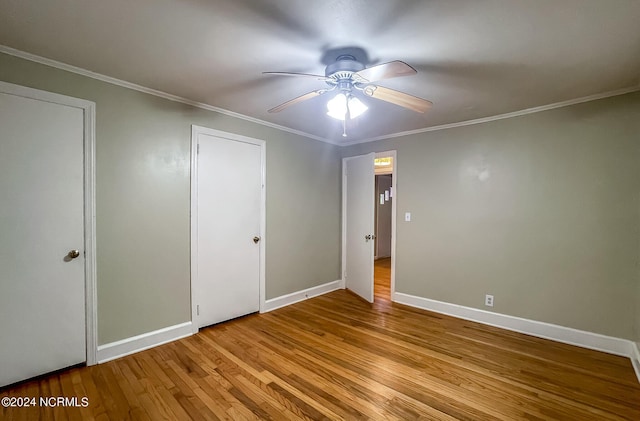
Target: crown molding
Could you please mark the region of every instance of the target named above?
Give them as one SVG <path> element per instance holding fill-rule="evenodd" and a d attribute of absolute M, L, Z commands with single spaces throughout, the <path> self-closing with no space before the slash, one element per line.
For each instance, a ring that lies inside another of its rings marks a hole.
<path fill-rule="evenodd" d="M 165 92 L 98 73 L 82 68 L 26 52 L 0 44 L 0 52 L 9 55 L 84 76 L 104 82 L 130 89 L 176 102 L 211 111 L 279 130 L 316 140 L 335 145 L 339 145 L 338 142 L 318 136 L 248 116 L 211 105 L 195 101 Z"/>
<path fill-rule="evenodd" d="M 569 100 L 525 109 L 508 113 L 476 119 L 435 126 L 408 131 L 406 131 L 348 142 L 341 142 L 340 146 L 349 146 L 357 144 L 389 139 L 423 133 L 427 132 L 444 130 L 459 127 L 480 124 L 488 122 L 527 115 L 586 102 L 612 97 L 634 92 L 640 91 L 640 84 L 636 86 L 605 92 L 594 94 L 587 96 Z"/>
<path fill-rule="evenodd" d="M 583 97 L 492 116 L 407 131 L 399 132 L 380 136 L 345 142 L 341 140 L 337 141 L 255 118 L 204 103 L 199 102 L 108 76 L 75 66 L 19 50 L 0 44 L 0 52 L 13 56 L 108 83 L 177 102 L 247 121 L 267 127 L 342 147 L 371 142 L 390 139 L 428 132 L 437 131 L 478 124 L 521 116 L 569 106 L 577 104 L 640 91 L 640 85 L 591 95 Z"/>

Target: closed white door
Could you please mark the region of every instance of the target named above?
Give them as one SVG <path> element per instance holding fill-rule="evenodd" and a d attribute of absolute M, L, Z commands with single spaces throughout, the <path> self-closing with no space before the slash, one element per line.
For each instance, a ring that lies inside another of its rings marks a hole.
<path fill-rule="evenodd" d="M 375 153 L 343 159 L 343 187 L 344 225 L 345 245 L 343 258 L 344 262 L 345 287 L 369 302 L 374 302 L 374 274 L 373 270 L 374 260 L 374 197 L 375 186 L 374 165 Z"/>
<path fill-rule="evenodd" d="M 262 177 L 262 148 L 261 144 L 231 139 L 212 134 L 204 128 L 197 135 L 197 191 L 196 270 L 194 286 L 194 297 L 196 325 L 202 327 L 259 311 L 260 299 L 260 252 L 262 241 L 261 235 Z"/>
<path fill-rule="evenodd" d="M 82 109 L 0 92 L 0 386 L 9 384 L 86 361 L 83 190 L 83 163 L 84 115 Z"/>

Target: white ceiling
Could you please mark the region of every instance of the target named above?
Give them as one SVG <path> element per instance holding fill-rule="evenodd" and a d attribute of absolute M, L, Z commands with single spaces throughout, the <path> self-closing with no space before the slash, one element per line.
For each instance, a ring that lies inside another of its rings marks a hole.
<path fill-rule="evenodd" d="M 192 100 L 339 143 L 364 140 L 507 113 L 640 85 L 640 0 L 470 0 L 466 1 L 376 0 L 116 0 L 3 0 L 0 4 L 0 43 L 6 46 Z M 264 76 L 262 71 L 288 71 L 324 74 L 323 53 L 330 49 L 347 46 L 363 47 L 373 64 L 402 59 L 419 71 L 415 76 L 386 80 L 378 84 L 433 101 L 434 107 L 424 115 L 366 97 L 369 111 L 348 126 L 349 137 L 343 140 L 341 123 L 325 115 L 327 96 L 315 98 L 272 115 L 266 110 L 304 93 L 325 87 L 324 82 L 303 78 Z"/>

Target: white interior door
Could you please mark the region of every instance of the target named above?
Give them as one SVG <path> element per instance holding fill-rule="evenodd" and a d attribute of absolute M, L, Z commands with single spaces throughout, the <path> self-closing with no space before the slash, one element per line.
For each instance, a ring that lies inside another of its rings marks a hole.
<path fill-rule="evenodd" d="M 12 383 L 86 361 L 85 320 L 85 287 L 83 166 L 84 116 L 82 109 L 0 92 L 0 368 L 0 386 Z M 78 256 L 74 258 L 67 255 L 72 250 L 78 250 Z"/>
<path fill-rule="evenodd" d="M 263 180 L 262 175 L 262 144 L 222 137 L 200 128 L 194 132 L 197 140 L 197 237 L 196 276 L 194 296 L 196 327 L 202 327 L 258 311 L 260 303 L 260 289 L 261 215 Z"/>
<path fill-rule="evenodd" d="M 374 298 L 374 216 L 375 185 L 374 166 L 375 153 L 343 159 L 343 205 L 345 245 L 343 258 L 344 266 L 345 287 L 369 302 L 373 302 Z"/>

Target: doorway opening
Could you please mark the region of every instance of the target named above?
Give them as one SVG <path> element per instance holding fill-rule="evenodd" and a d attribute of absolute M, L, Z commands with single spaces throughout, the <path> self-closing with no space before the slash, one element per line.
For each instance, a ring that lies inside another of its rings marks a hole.
<path fill-rule="evenodd" d="M 343 158 L 342 219 L 342 272 L 344 287 L 370 303 L 389 303 L 394 300 L 395 282 L 395 248 L 397 185 L 397 164 L 396 151 L 379 152 Z M 375 289 L 375 269 L 376 255 L 380 257 L 379 272 L 380 295 L 376 298 Z M 376 165 L 379 175 L 391 176 L 378 179 L 380 192 L 376 194 Z M 376 206 L 380 207 L 381 224 L 378 228 L 376 223 Z M 388 216 L 382 219 L 383 213 L 390 211 L 390 224 Z M 376 233 L 382 236 L 376 245 Z M 382 200 L 385 204 L 379 205 Z"/>
<path fill-rule="evenodd" d="M 392 249 L 395 242 L 393 238 L 395 214 L 394 197 L 394 177 L 395 157 L 393 152 L 377 153 L 374 162 L 375 192 L 375 234 L 374 257 L 374 300 L 378 302 L 392 302 L 392 290 L 391 286 L 393 257 Z"/>

